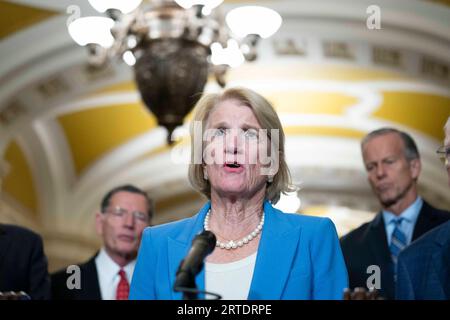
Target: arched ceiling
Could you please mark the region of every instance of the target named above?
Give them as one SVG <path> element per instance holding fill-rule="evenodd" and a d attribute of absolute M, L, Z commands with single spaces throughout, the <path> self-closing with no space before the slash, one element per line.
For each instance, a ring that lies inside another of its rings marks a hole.
<path fill-rule="evenodd" d="M 406 8 L 401 1 L 378 1 L 382 11 L 382 30 L 370 30 L 365 27 L 366 11 L 371 1 L 251 1 L 278 9 L 284 19 L 283 26 L 274 37 L 259 44 L 259 60 L 230 70 L 227 78 L 229 86 L 244 85 L 259 91 L 275 105 L 284 126 L 287 137 L 287 158 L 295 181 L 300 187 L 301 210 L 312 214 L 332 216 L 342 234 L 368 218 L 378 207 L 367 184 L 359 150 L 359 141 L 368 131 L 384 126 L 393 126 L 409 131 L 418 142 L 424 164 L 420 182 L 421 193 L 436 205 L 450 209 L 450 199 L 443 168 L 434 153 L 443 140 L 443 126 L 450 113 L 450 9 L 441 3 L 411 0 Z M 193 214 L 204 200 L 188 187 L 186 161 L 189 155 L 186 125 L 178 130 L 179 141 L 171 148 L 165 145 L 165 130 L 157 126 L 155 118 L 142 103 L 133 80 L 133 72 L 127 65 L 117 62 L 101 72 L 92 72 L 86 66 L 86 51 L 74 44 L 67 33 L 65 12 L 68 5 L 80 5 L 82 15 L 94 14 L 85 1 L 21 1 L 0 2 L 0 57 L 0 151 L 6 164 L 2 188 L 4 219 L 39 228 L 45 235 L 51 255 L 69 260 L 79 258 L 78 249 L 95 247 L 99 242 L 93 230 L 93 213 L 104 193 L 114 185 L 131 182 L 146 189 L 157 201 L 156 223 L 173 220 Z M 245 3 L 241 1 L 226 1 L 226 9 Z M 218 90 L 211 78 L 205 91 Z M 64 249 L 56 243 L 64 244 L 73 249 Z"/>
<path fill-rule="evenodd" d="M 14 33 L 32 26 L 49 18 L 56 15 L 58 13 L 56 11 L 43 8 L 32 7 L 27 5 L 22 5 L 14 3 L 4 1 L 0 3 L 0 9 L 2 13 L 2 18 L 0 22 L 0 39 L 7 37 Z"/>

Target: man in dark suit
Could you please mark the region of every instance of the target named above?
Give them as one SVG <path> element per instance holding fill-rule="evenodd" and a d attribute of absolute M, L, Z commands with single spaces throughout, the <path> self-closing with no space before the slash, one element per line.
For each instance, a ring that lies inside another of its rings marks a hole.
<path fill-rule="evenodd" d="M 130 283 L 134 269 L 137 253 L 144 228 L 148 226 L 153 214 L 153 205 L 152 201 L 145 192 L 131 185 L 123 185 L 115 188 L 108 192 L 102 200 L 100 212 L 96 212 L 96 231 L 103 239 L 103 246 L 99 252 L 83 264 L 79 265 L 79 270 L 75 268 L 67 268 L 52 274 L 52 299 L 77 300 L 118 300 L 127 299 Z M 77 287 L 75 277 L 79 271 L 79 287 Z"/>
<path fill-rule="evenodd" d="M 340 240 L 349 275 L 350 288 L 361 287 L 366 288 L 374 286 L 384 298 L 395 299 L 395 290 L 396 266 L 399 252 L 424 233 L 450 219 L 450 213 L 432 207 L 418 195 L 417 183 L 421 169 L 420 156 L 414 141 L 407 133 L 391 128 L 383 128 L 369 133 L 362 141 L 361 145 L 363 160 L 368 176 L 368 180 L 380 203 L 382 209 L 372 221 L 363 225 L 349 233 Z M 377 288 L 377 276 L 379 276 L 379 287 Z"/>
<path fill-rule="evenodd" d="M 48 268 L 47 259 L 44 253 L 42 238 L 37 234 L 29 230 L 22 227 L 4 224 L 0 224 L 0 292 L 6 292 L 13 291 L 18 292 L 23 291 L 33 299 L 50 299 L 50 279 L 48 273 Z"/>
<path fill-rule="evenodd" d="M 450 221 L 429 232 L 409 246 L 399 255 L 398 266 L 398 277 L 396 285 L 396 298 L 403 300 L 450 300 Z M 438 152 L 445 163 L 448 175 L 448 183 L 450 187 L 450 116 L 444 128 L 445 132 L 444 146 L 439 148 Z"/>

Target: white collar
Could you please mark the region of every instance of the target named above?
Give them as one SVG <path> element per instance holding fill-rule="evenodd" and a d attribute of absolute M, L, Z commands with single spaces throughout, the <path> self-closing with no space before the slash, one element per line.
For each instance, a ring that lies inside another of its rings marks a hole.
<path fill-rule="evenodd" d="M 104 247 L 100 251 L 96 258 L 97 271 L 100 277 L 104 278 L 108 282 L 113 281 L 118 274 L 121 268 L 113 259 L 109 256 Z M 130 283 L 133 273 L 136 262 L 136 258 L 125 266 L 123 268 L 126 274 L 128 282 Z"/>
<path fill-rule="evenodd" d="M 407 208 L 397 217 L 396 215 L 391 212 L 383 210 L 382 212 L 385 223 L 385 225 L 389 225 L 389 224 L 394 222 L 399 217 L 403 218 L 406 221 L 414 225 L 415 225 L 423 205 L 423 201 L 421 197 L 419 195 L 414 202 Z"/>

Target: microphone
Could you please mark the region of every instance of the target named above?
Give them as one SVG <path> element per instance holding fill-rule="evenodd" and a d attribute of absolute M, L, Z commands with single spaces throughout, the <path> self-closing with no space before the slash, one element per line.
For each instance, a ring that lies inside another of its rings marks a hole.
<path fill-rule="evenodd" d="M 195 280 L 195 276 L 200 272 L 203 267 L 203 262 L 207 255 L 208 255 L 214 250 L 216 243 L 216 236 L 210 231 L 205 230 L 199 234 L 193 239 L 191 248 L 184 260 L 182 260 L 178 269 L 174 286 L 174 291 L 182 291 L 186 292 L 185 288 L 196 289 Z"/>

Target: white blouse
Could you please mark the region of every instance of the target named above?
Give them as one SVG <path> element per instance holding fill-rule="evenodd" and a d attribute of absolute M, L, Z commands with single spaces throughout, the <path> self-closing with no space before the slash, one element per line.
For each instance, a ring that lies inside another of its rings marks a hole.
<path fill-rule="evenodd" d="M 222 300 L 246 300 L 248 296 L 255 265 L 257 253 L 255 253 L 241 260 L 229 263 L 222 264 L 218 264 L 206 262 L 205 265 L 205 287 L 206 291 L 216 293 L 222 296 Z M 212 299 L 213 297 L 207 295 L 206 299 Z"/>

